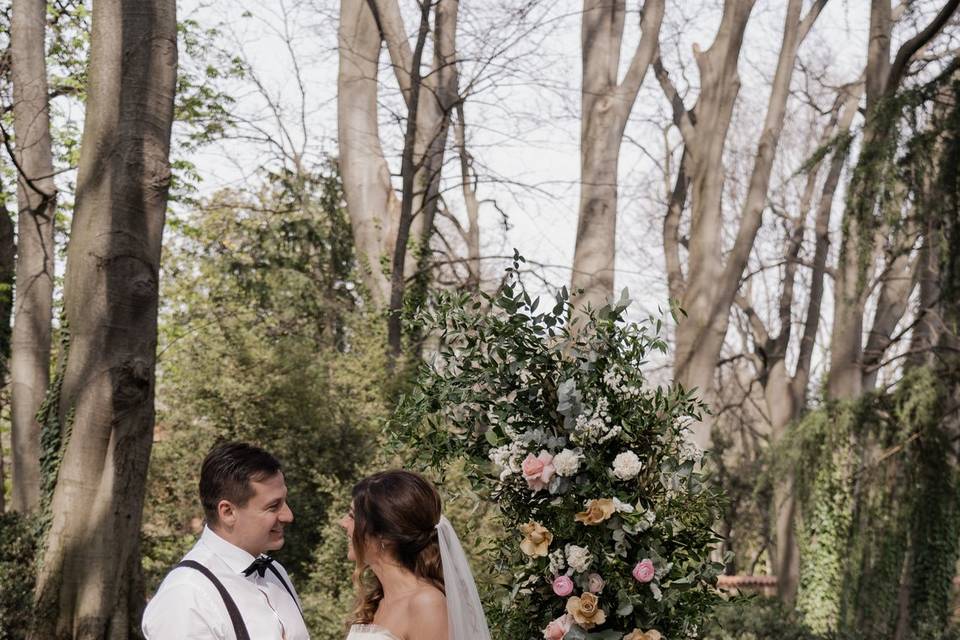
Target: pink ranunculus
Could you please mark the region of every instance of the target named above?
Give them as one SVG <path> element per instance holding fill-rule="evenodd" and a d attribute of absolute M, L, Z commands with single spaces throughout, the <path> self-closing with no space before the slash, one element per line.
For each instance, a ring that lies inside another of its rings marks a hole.
<path fill-rule="evenodd" d="M 545 640 L 562 640 L 572 626 L 572 617 L 568 614 L 564 614 L 563 616 L 549 623 L 543 632 Z"/>
<path fill-rule="evenodd" d="M 522 473 L 525 480 L 527 481 L 529 488 L 536 492 L 546 488 L 555 472 L 555 469 L 552 463 L 554 457 L 548 452 L 543 450 L 536 457 L 529 453 L 522 463 Z"/>
<path fill-rule="evenodd" d="M 574 584 L 571 578 L 567 576 L 558 576 L 553 580 L 552 585 L 553 590 L 556 595 L 562 597 L 567 597 L 574 591 Z"/>
<path fill-rule="evenodd" d="M 655 568 L 653 562 L 649 559 L 643 559 L 635 566 L 632 572 L 633 577 L 639 582 L 644 583 L 649 583 L 655 577 Z"/>
<path fill-rule="evenodd" d="M 597 573 L 591 573 L 587 578 L 588 591 L 595 594 L 599 594 L 603 589 L 605 585 L 604 579 Z"/>

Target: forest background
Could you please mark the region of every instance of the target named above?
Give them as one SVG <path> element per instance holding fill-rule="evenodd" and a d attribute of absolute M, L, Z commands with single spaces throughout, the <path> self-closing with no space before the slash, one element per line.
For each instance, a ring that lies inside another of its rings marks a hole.
<path fill-rule="evenodd" d="M 280 558 L 296 578 L 315 638 L 340 638 L 352 591 L 339 519 L 352 481 L 366 471 L 407 460 L 402 445 L 388 444 L 384 428 L 421 362 L 437 349 L 436 336 L 409 320 L 441 290 L 494 293 L 518 248 L 531 295 L 570 291 L 576 304 L 598 307 L 626 286 L 633 294 L 632 319 L 665 318 L 669 355 L 651 362 L 651 379 L 695 387 L 713 411 L 694 427 L 694 441 L 712 452 L 711 473 L 728 498 L 717 527 L 729 575 L 776 576 L 776 597 L 720 610 L 711 637 L 946 637 L 954 625 L 960 527 L 958 321 L 959 21 L 956 0 L 764 0 L 525 2 L 275 0 L 249 3 L 148 1 L 150 20 L 135 21 L 113 0 L 10 0 L 1 17 L 2 124 L 0 254 L 3 374 L 0 637 L 129 637 L 144 599 L 194 539 L 202 523 L 194 479 L 204 452 L 219 438 L 259 441 L 283 459 L 297 523 Z M 129 122 L 123 104 L 150 105 L 173 98 L 170 116 L 159 106 L 130 137 L 151 140 L 162 157 L 165 117 L 171 172 L 146 175 L 137 189 L 149 224 L 140 225 L 121 186 L 98 192 L 109 172 L 87 149 L 108 148 Z M 179 50 L 177 70 L 131 82 L 104 53 L 131 47 L 91 28 L 98 10 L 101 25 L 135 25 Z M 451 514 L 475 527 L 476 566 L 498 542 L 495 506 L 454 467 L 443 479 Z M 71 256 L 99 255 L 90 219 L 141 240 L 71 278 Z M 109 392 L 87 393 L 92 362 L 121 352 Z M 147 313 L 132 313 L 95 282 L 128 282 Z M 119 344 L 89 328 L 105 318 L 136 338 Z M 78 554 L 76 533 L 93 526 L 113 532 Z M 11 613 L 43 603 L 57 614 L 38 624 Z M 480 571 L 491 595 L 497 582 Z"/>

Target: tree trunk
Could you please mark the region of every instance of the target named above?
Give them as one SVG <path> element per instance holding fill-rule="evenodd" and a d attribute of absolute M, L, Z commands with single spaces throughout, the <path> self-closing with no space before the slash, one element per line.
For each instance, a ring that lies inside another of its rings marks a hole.
<path fill-rule="evenodd" d="M 866 369 L 862 334 L 868 291 L 867 286 L 873 275 L 874 267 L 887 230 L 867 228 L 883 217 L 881 194 L 884 180 L 889 179 L 887 168 L 893 161 L 889 143 L 896 130 L 889 118 L 897 116 L 883 109 L 883 101 L 893 96 L 899 88 L 913 56 L 935 37 L 960 6 L 960 0 L 948 0 L 928 25 L 902 44 L 891 62 L 891 34 L 896 16 L 887 0 L 873 0 L 871 6 L 870 33 L 866 78 L 866 113 L 861 151 L 849 190 L 844 213 L 843 235 L 835 284 L 834 311 L 827 393 L 830 399 L 856 399 L 876 378 Z M 872 337 L 870 360 L 879 363 L 885 349 L 883 329 L 894 326 L 902 313 L 901 303 L 894 294 L 878 318 L 877 335 Z M 892 256 L 890 271 L 904 273 L 905 266 L 894 264 L 898 256 Z M 900 278 L 896 284 L 913 287 L 913 278 Z"/>
<path fill-rule="evenodd" d="M 364 283 L 375 307 L 386 308 L 390 294 L 390 283 L 381 263 L 391 253 L 400 211 L 400 202 L 392 188 L 390 172 L 379 139 L 377 106 L 378 80 L 378 63 L 381 47 L 381 36 L 375 16 L 367 0 L 342 0 L 340 8 L 340 23 L 338 33 L 339 66 L 337 99 L 340 163 L 344 192 L 358 258 Z"/>
<path fill-rule="evenodd" d="M 408 291 L 408 281 L 419 282 L 418 291 L 422 290 L 422 275 L 429 261 L 429 244 L 440 191 L 440 180 L 451 112 L 459 100 L 455 40 L 459 1 L 448 0 L 420 5 L 422 16 L 416 53 L 411 50 L 398 3 L 394 0 L 347 0 L 341 3 L 339 36 L 338 127 L 345 198 L 364 279 L 375 307 L 388 310 L 388 344 L 393 358 L 401 349 L 401 313 Z M 399 200 L 395 193 L 379 139 L 377 111 L 377 78 L 379 57 L 383 41 L 387 45 L 394 71 L 408 110 L 401 170 L 402 188 Z M 421 77 L 420 64 L 427 34 L 430 8 L 434 8 L 433 69 Z"/>
<path fill-rule="evenodd" d="M 10 343 L 11 333 L 11 323 L 16 250 L 14 225 L 6 206 L 6 197 L 0 185 L 0 384 L 6 385 L 9 370 L 11 347 Z M 4 452 L 0 445 L 0 487 L 5 486 L 6 472 L 4 465 Z M 5 491 L 0 490 L 0 515 L 6 511 Z"/>
<path fill-rule="evenodd" d="M 462 104 L 458 104 L 456 111 L 457 117 L 454 128 L 455 140 L 459 159 L 461 175 L 461 187 L 466 209 L 468 224 L 464 239 L 467 251 L 467 271 L 466 290 L 473 292 L 480 291 L 481 276 L 480 253 L 479 203 L 476 191 L 476 177 L 472 172 L 473 159 L 467 148 L 465 116 Z"/>
<path fill-rule="evenodd" d="M 39 505 L 40 426 L 35 416 L 43 401 L 49 381 L 52 304 L 54 281 L 54 215 L 56 203 L 48 106 L 48 88 L 45 57 L 46 0 L 13 0 L 11 23 L 11 51 L 14 99 L 15 163 L 18 169 L 18 250 L 11 369 L 12 405 L 12 450 L 13 510 L 31 511 Z"/>
<path fill-rule="evenodd" d="M 51 393 L 43 428 L 61 439 L 62 457 L 49 505 L 50 526 L 43 543 L 35 597 L 39 613 L 31 638 L 122 639 L 129 637 L 143 607 L 143 594 L 139 592 L 139 536 L 146 476 L 153 434 L 159 267 L 170 171 L 169 151 L 177 67 L 177 30 L 175 0 L 97 0 L 93 8 L 89 86 L 64 291 L 65 330 L 69 339 Z"/>
<path fill-rule="evenodd" d="M 645 0 L 642 12 L 641 38 L 623 81 L 617 82 L 625 16 L 625 0 L 584 0 L 581 37 L 582 57 L 581 191 L 571 285 L 574 306 L 600 308 L 613 295 L 615 258 L 619 151 L 625 126 L 648 68 L 657 54 L 659 33 L 665 9 L 663 0 Z"/>

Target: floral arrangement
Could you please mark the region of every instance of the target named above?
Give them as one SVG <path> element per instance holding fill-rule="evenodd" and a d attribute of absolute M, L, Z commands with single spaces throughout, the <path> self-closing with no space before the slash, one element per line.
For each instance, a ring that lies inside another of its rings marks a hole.
<path fill-rule="evenodd" d="M 416 388 L 402 402 L 396 424 L 412 450 L 440 469 L 453 458 L 467 458 L 470 478 L 497 503 L 507 536 L 498 553 L 496 574 L 502 577 L 502 591 L 487 610 L 496 627 L 495 637 L 558 640 L 668 640 L 697 637 L 703 621 L 719 597 L 713 586 L 723 566 L 709 560 L 719 499 L 702 475 L 702 454 L 687 439 L 687 426 L 701 415 L 702 407 L 684 388 L 652 386 L 642 374 L 649 351 L 667 349 L 658 335 L 661 322 L 629 323 L 624 320 L 628 297 L 570 323 L 572 309 L 565 288 L 552 308 L 542 312 L 521 285 L 518 255 L 499 293 L 477 299 L 461 294 L 444 294 L 416 319 L 440 338 L 436 359 L 422 370 Z"/>

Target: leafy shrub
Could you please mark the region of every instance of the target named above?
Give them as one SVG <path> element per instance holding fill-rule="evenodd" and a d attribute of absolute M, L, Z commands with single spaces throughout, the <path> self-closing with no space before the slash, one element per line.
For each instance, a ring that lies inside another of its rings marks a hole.
<path fill-rule="evenodd" d="M 26 614 L 32 609 L 34 583 L 34 561 L 37 548 L 35 523 L 29 518 L 14 512 L 0 514 L 0 640 L 18 640 L 26 637 L 30 616 Z"/>
<path fill-rule="evenodd" d="M 503 584 L 488 607 L 498 638 L 542 638 L 548 625 L 565 629 L 565 640 L 641 638 L 653 629 L 672 639 L 696 636 L 718 597 L 713 587 L 721 566 L 708 559 L 720 500 L 699 470 L 701 453 L 688 443 L 687 426 L 701 414 L 702 406 L 681 386 L 655 387 L 642 374 L 650 350 L 666 350 L 656 319 L 640 325 L 624 321 L 627 296 L 571 325 L 568 319 L 574 312 L 564 289 L 551 309 L 539 311 L 539 299 L 531 300 L 518 276 L 519 255 L 498 294 L 477 299 L 464 294 L 444 293 L 416 320 L 439 335 L 440 347 L 432 364 L 423 368 L 416 387 L 405 400 L 396 420 L 396 431 L 423 463 L 442 469 L 451 459 L 466 458 L 468 476 L 498 504 L 507 540 L 497 551 L 496 568 Z"/>

